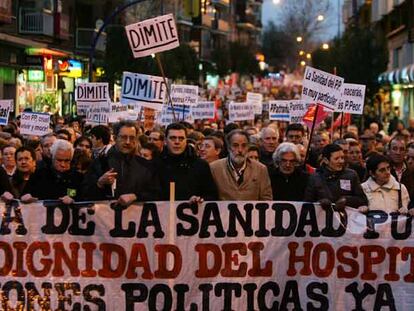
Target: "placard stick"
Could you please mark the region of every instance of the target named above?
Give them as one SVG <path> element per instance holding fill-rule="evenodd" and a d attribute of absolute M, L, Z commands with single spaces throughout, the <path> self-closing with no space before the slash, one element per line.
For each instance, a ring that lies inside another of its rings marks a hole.
<path fill-rule="evenodd" d="M 171 97 L 170 91 L 168 87 L 167 81 L 165 75 L 161 60 L 158 53 L 156 53 L 155 56 L 160 71 L 164 82 L 166 86 L 166 90 L 168 98 L 168 102 L 170 103 L 172 110 L 173 118 L 174 122 L 177 122 L 177 117 L 176 119 L 173 103 Z"/>
<path fill-rule="evenodd" d="M 312 140 L 315 126 L 318 113 L 319 109 L 319 104 L 316 104 L 316 107 L 312 124 L 311 131 L 307 148 L 305 157 L 304 166 L 306 166 L 306 163 L 309 155 L 310 147 Z"/>
<path fill-rule="evenodd" d="M 340 129 L 340 138 L 342 138 L 343 128 L 344 117 L 344 113 L 342 110 L 341 114 L 341 118 Z"/>

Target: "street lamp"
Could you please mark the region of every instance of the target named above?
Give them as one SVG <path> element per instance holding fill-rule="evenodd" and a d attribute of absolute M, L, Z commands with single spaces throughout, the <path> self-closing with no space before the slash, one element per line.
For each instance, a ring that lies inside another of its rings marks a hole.
<path fill-rule="evenodd" d="M 299 53 L 300 56 L 302 56 L 306 53 L 302 50 L 300 50 Z"/>
<path fill-rule="evenodd" d="M 317 16 L 317 21 L 321 22 L 322 21 L 324 20 L 324 16 L 320 14 L 320 15 Z"/>
<path fill-rule="evenodd" d="M 303 39 L 301 36 L 298 36 L 296 39 L 297 42 L 300 43 L 304 40 Z"/>
<path fill-rule="evenodd" d="M 307 53 L 306 56 L 307 59 L 311 59 L 311 54 L 309 53 Z"/>
<path fill-rule="evenodd" d="M 306 62 L 302 60 L 300 63 L 300 64 L 302 67 L 306 66 Z"/>
<path fill-rule="evenodd" d="M 273 0 L 273 4 L 277 5 L 280 4 L 280 0 Z"/>
<path fill-rule="evenodd" d="M 322 45 L 322 49 L 324 50 L 328 50 L 329 48 L 329 44 L 325 43 Z"/>

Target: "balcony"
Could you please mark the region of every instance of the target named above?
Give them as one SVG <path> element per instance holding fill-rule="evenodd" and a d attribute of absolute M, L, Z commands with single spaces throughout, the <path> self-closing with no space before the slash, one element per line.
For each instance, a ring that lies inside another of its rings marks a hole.
<path fill-rule="evenodd" d="M 53 15 L 46 12 L 28 8 L 20 8 L 19 13 L 19 33 L 24 34 L 41 35 L 53 37 L 54 33 L 54 19 Z"/>
<path fill-rule="evenodd" d="M 76 31 L 76 48 L 82 50 L 90 50 L 93 37 L 96 32 L 96 30 L 91 28 L 77 28 Z M 101 33 L 101 34 L 96 45 L 96 51 L 105 52 L 106 48 L 106 33 Z"/>

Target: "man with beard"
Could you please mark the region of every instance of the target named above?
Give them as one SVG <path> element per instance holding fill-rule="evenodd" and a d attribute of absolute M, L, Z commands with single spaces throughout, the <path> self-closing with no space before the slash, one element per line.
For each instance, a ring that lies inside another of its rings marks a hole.
<path fill-rule="evenodd" d="M 218 160 L 210 164 L 213 177 L 218 189 L 220 200 L 250 200 L 254 201 L 261 200 L 272 200 L 272 191 L 268 172 L 266 166 L 257 161 L 253 161 L 247 158 L 248 153 L 249 139 L 248 134 L 241 130 L 237 129 L 231 131 L 226 137 L 228 152 L 228 157 L 223 159 Z"/>

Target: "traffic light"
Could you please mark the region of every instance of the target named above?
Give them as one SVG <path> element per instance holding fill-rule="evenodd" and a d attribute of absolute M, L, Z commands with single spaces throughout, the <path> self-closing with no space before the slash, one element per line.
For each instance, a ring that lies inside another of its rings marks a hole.
<path fill-rule="evenodd" d="M 198 17 L 200 14 L 200 0 L 185 0 L 184 3 L 184 11 L 187 16 L 194 18 Z"/>

